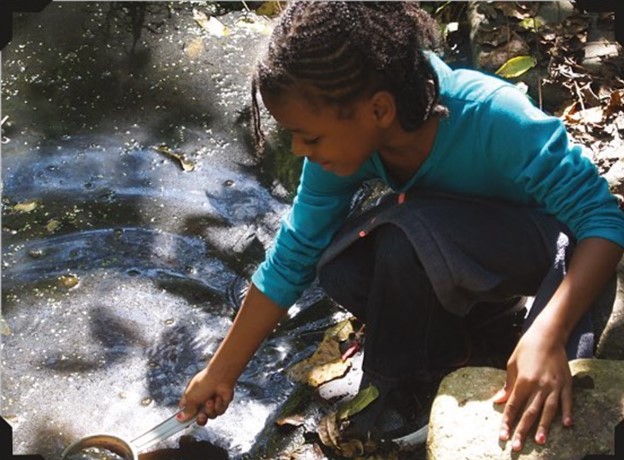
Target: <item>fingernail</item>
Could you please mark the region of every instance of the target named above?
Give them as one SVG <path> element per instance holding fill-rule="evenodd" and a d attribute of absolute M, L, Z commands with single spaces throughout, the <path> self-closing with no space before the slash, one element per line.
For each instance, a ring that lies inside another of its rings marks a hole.
<path fill-rule="evenodd" d="M 500 389 L 502 390 L 497 391 L 493 398 L 496 399 L 502 398 L 505 394 L 505 389 Z"/>
<path fill-rule="evenodd" d="M 573 421 L 571 417 L 566 417 L 563 422 L 564 426 L 567 427 L 571 427 L 573 425 Z"/>
<path fill-rule="evenodd" d="M 544 444 L 546 441 L 546 437 L 544 433 L 540 432 L 541 433 L 537 433 L 535 439 L 536 443 L 540 444 Z"/>
<path fill-rule="evenodd" d="M 512 450 L 516 451 L 521 450 L 522 446 L 521 440 L 516 438 L 516 439 L 513 440 L 512 445 Z"/>
<path fill-rule="evenodd" d="M 181 412 L 177 414 L 177 419 L 181 421 L 182 420 L 186 417 L 185 416 L 184 412 Z"/>
<path fill-rule="evenodd" d="M 509 439 L 509 432 L 505 430 L 501 430 L 499 434 L 499 438 L 503 441 L 508 441 Z"/>

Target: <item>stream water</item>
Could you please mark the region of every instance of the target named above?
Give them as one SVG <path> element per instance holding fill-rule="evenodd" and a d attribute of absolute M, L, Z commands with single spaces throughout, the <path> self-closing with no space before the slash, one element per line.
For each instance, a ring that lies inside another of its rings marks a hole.
<path fill-rule="evenodd" d="M 154 2 L 144 12 L 137 30 L 137 9 L 130 4 L 87 2 L 55 2 L 38 15 L 16 15 L 14 39 L 2 53 L 2 108 L 9 121 L 3 125 L 2 164 L 2 389 L 0 413 L 13 427 L 14 454 L 37 454 L 55 460 L 69 443 L 86 434 L 106 432 L 131 440 L 173 413 L 185 384 L 210 358 L 234 317 L 251 271 L 261 260 L 289 203 L 283 189 L 252 156 L 240 121 L 248 107 L 247 74 L 255 48 L 265 35 L 239 25 L 244 13 L 233 12 L 219 18 L 234 31 L 226 38 L 213 36 L 198 26 L 194 10 L 209 11 L 209 3 Z M 236 458 L 245 456 L 258 442 L 257 436 L 293 389 L 282 370 L 309 354 L 326 327 L 334 321 L 318 290 L 312 287 L 290 312 L 290 319 L 269 338 L 241 378 L 230 411 L 205 427 L 193 426 L 141 458 Z"/>

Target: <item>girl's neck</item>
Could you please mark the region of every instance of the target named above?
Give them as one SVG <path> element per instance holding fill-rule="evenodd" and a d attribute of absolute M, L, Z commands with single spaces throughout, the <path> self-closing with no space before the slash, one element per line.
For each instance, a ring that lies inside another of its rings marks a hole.
<path fill-rule="evenodd" d="M 433 148 L 439 124 L 439 117 L 432 117 L 419 128 L 415 131 L 411 132 L 404 131 L 397 122 L 389 129 L 384 137 L 387 140 L 379 150 L 381 158 L 389 174 L 399 183 L 403 183 L 409 180 L 418 170 L 425 161 Z"/>

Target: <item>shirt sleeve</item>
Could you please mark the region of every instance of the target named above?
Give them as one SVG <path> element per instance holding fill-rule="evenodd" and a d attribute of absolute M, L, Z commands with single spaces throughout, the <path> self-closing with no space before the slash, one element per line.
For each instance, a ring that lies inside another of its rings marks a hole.
<path fill-rule="evenodd" d="M 292 207 L 283 218 L 272 247 L 268 249 L 264 261 L 253 274 L 252 281 L 258 289 L 283 308 L 289 308 L 312 282 L 316 275 L 316 265 L 323 251 L 329 244 L 334 234 L 344 221 L 349 211 L 352 198 L 360 183 L 356 176 L 344 178 L 325 171 L 318 165 L 305 159 L 301 179 Z"/>
<path fill-rule="evenodd" d="M 498 89 L 490 98 L 481 117 L 483 129 L 481 133 L 485 149 L 491 157 L 488 162 L 496 168 L 498 173 L 506 176 L 527 198 L 527 203 L 535 205 L 557 218 L 569 227 L 578 240 L 593 237 L 602 237 L 624 247 L 624 213 L 619 209 L 616 198 L 610 193 L 606 180 L 600 176 L 596 167 L 582 152 L 582 147 L 571 142 L 564 124 L 559 118 L 547 115 L 532 104 L 526 96 L 513 87 L 507 85 Z"/>

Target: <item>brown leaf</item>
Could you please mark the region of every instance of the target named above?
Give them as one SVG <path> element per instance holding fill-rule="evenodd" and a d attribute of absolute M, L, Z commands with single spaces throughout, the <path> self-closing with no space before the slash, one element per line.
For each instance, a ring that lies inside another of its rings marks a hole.
<path fill-rule="evenodd" d="M 204 49 L 204 42 L 202 37 L 198 37 L 185 44 L 184 48 L 186 53 L 191 59 L 195 59 L 201 54 Z"/>
<path fill-rule="evenodd" d="M 574 116 L 579 118 L 579 123 L 592 124 L 596 125 L 602 123 L 604 119 L 604 110 L 600 107 L 593 107 L 584 110 L 578 111 Z"/>
<path fill-rule="evenodd" d="M 39 205 L 37 201 L 35 200 L 29 200 L 31 201 L 27 201 L 15 204 L 12 209 L 17 212 L 24 213 L 28 213 L 36 209 Z"/>
<path fill-rule="evenodd" d="M 163 145 L 159 145 L 161 146 L 153 147 L 156 151 L 176 160 L 184 172 L 189 172 L 195 170 L 195 164 L 191 161 L 187 159 L 183 154 L 171 151 L 168 146 Z"/>
<path fill-rule="evenodd" d="M 278 419 L 275 423 L 279 426 L 290 426 L 297 427 L 302 426 L 305 422 L 305 418 L 301 415 L 297 414 L 293 414 Z"/>
<path fill-rule="evenodd" d="M 608 104 L 605 110 L 606 116 L 610 116 L 619 111 L 624 111 L 624 89 L 619 89 L 621 90 L 616 90 L 612 91 L 610 95 Z"/>
<path fill-rule="evenodd" d="M 350 361 L 342 361 L 341 354 L 338 342 L 332 338 L 326 338 L 321 343 L 316 351 L 308 358 L 296 364 L 289 369 L 288 374 L 293 380 L 305 383 L 315 387 L 334 379 L 344 376 L 351 365 Z"/>

